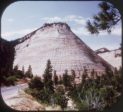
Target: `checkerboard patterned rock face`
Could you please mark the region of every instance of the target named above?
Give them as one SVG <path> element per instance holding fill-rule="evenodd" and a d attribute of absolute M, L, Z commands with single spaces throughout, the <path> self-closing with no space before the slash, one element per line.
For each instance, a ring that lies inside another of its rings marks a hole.
<path fill-rule="evenodd" d="M 39 75 L 40 77 L 43 73 L 46 66 L 47 60 L 50 59 L 54 70 L 56 70 L 58 75 L 62 75 L 66 69 L 69 72 L 71 72 L 71 70 L 75 70 L 76 74 L 80 74 L 82 73 L 84 68 L 88 69 L 88 71 L 91 71 L 93 69 L 99 73 L 102 72 L 104 72 L 106 66 L 107 66 L 113 69 L 113 67 L 106 62 L 106 61 L 101 58 L 91 49 L 71 31 L 70 27 L 65 23 L 53 23 L 49 24 L 45 24 L 44 26 L 29 34 L 18 40 L 21 42 L 19 44 L 15 46 L 16 53 L 15 54 L 14 66 L 17 65 L 19 65 L 19 69 L 23 69 L 22 68 L 23 65 L 26 71 L 29 65 L 31 65 L 34 76 L 35 75 Z"/>

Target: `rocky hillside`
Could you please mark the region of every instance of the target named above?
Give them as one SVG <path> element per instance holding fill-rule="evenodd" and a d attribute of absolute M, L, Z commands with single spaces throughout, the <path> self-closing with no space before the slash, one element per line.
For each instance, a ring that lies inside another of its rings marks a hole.
<path fill-rule="evenodd" d="M 105 70 L 105 66 L 106 67 L 112 68 L 112 66 L 105 61 L 105 60 L 100 57 L 90 48 L 78 37 L 73 33 L 67 23 L 51 23 L 49 24 L 44 24 L 43 26 L 36 30 L 17 40 L 16 39 L 15 50 L 15 55 L 14 66 L 17 65 L 19 65 L 19 70 L 20 68 L 21 70 L 23 65 L 26 71 L 27 70 L 29 65 L 31 65 L 33 73 L 36 75 L 42 75 L 43 71 L 44 72 L 46 65 L 48 59 L 50 59 L 53 66 L 53 69 L 56 70 L 59 75 L 63 74 L 66 69 L 69 71 L 67 72 L 71 72 L 72 69 L 75 70 L 76 74 L 81 74 L 81 73 L 85 67 L 89 70 L 95 69 L 97 72 L 101 72 Z"/>
<path fill-rule="evenodd" d="M 97 50 L 96 49 L 96 53 L 104 59 L 113 66 L 119 68 L 122 64 L 121 65 L 122 59 L 121 52 L 121 48 L 116 49 L 112 50 L 108 50 L 105 48 L 106 49 L 102 48 Z M 102 51 L 102 49 L 103 49 L 103 50 Z"/>
<path fill-rule="evenodd" d="M 103 53 L 111 51 L 106 48 L 101 48 L 95 51 L 97 54 Z"/>

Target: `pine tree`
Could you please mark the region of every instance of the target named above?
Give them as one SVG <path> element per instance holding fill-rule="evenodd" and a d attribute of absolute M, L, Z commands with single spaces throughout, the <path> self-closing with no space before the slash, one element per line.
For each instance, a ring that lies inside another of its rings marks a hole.
<path fill-rule="evenodd" d="M 61 84 L 63 84 L 63 80 L 61 76 L 61 74 L 58 79 L 58 83 Z"/>
<path fill-rule="evenodd" d="M 61 107 L 63 111 L 67 106 L 68 100 L 68 99 L 63 95 L 62 96 L 61 95 L 58 103 Z"/>
<path fill-rule="evenodd" d="M 14 66 L 14 71 L 17 71 L 18 69 L 18 65 Z"/>
<path fill-rule="evenodd" d="M 74 70 L 71 70 L 71 82 L 73 82 L 73 84 L 76 76 L 76 75 Z"/>
<path fill-rule="evenodd" d="M 66 88 L 71 86 L 70 77 L 68 74 L 68 70 L 65 70 L 65 73 L 63 75 L 63 83 Z"/>
<path fill-rule="evenodd" d="M 88 75 L 87 73 L 87 69 L 85 67 L 82 75 L 82 86 L 84 84 Z"/>
<path fill-rule="evenodd" d="M 55 87 L 58 83 L 58 77 L 56 73 L 56 71 L 54 71 L 54 81 Z"/>
<path fill-rule="evenodd" d="M 22 73 L 24 77 L 25 75 L 25 70 L 23 65 L 22 67 Z"/>
<path fill-rule="evenodd" d="M 23 67 L 22 65 L 22 69 L 23 75 L 25 72 L 24 65 Z"/>
<path fill-rule="evenodd" d="M 17 77 L 19 77 L 18 70 L 18 65 L 16 65 L 13 70 L 13 74 Z"/>
<path fill-rule="evenodd" d="M 112 70 L 110 68 L 106 67 L 105 72 L 107 76 L 106 75 L 107 81 L 107 83 L 111 83 L 111 80 L 110 80 L 113 76 L 114 75 Z"/>
<path fill-rule="evenodd" d="M 122 67 L 121 65 L 118 71 L 119 71 L 119 74 L 122 74 Z"/>
<path fill-rule="evenodd" d="M 49 89 L 51 92 L 54 92 L 54 90 L 52 78 L 52 68 L 51 61 L 49 59 L 47 62 L 46 68 L 43 75 L 44 80 L 44 84 L 45 88 Z"/>
<path fill-rule="evenodd" d="M 28 68 L 28 69 L 25 75 L 29 78 L 32 78 L 33 77 L 32 70 L 32 68 L 30 64 Z"/>
<path fill-rule="evenodd" d="M 91 78 L 94 79 L 95 72 L 94 69 L 92 69 L 91 74 Z"/>
<path fill-rule="evenodd" d="M 87 27 L 88 31 L 92 34 L 96 34 L 97 32 L 97 35 L 100 31 L 104 31 L 103 30 L 108 32 L 109 33 L 111 32 L 112 28 L 118 24 L 121 19 L 121 16 L 119 12 L 112 4 L 106 2 L 102 2 L 100 3 L 99 4 L 100 12 L 96 15 L 93 16 L 93 22 L 88 21 L 87 23 Z"/>
<path fill-rule="evenodd" d="M 116 67 L 115 66 L 114 74 L 117 75 L 118 75 L 118 71 Z"/>
<path fill-rule="evenodd" d="M 38 89 L 39 90 L 43 89 L 44 85 L 40 77 L 36 76 L 34 77 L 33 77 L 29 83 L 29 88 L 34 89 Z"/>

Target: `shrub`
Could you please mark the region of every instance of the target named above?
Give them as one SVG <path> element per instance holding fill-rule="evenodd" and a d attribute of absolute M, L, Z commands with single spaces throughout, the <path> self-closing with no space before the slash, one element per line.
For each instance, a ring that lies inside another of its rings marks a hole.
<path fill-rule="evenodd" d="M 75 102 L 76 104 L 77 109 L 82 111 L 83 110 L 88 110 L 88 106 L 89 107 L 87 103 L 83 100 L 82 102 L 78 101 L 80 102 Z"/>
<path fill-rule="evenodd" d="M 65 93 L 65 89 L 63 85 L 58 85 L 56 88 L 56 92 L 62 95 Z"/>
<path fill-rule="evenodd" d="M 55 103 L 59 105 L 60 105 L 63 110 L 67 107 L 68 99 L 64 96 L 66 95 L 62 95 L 58 93 L 55 93 L 54 95 Z"/>
<path fill-rule="evenodd" d="M 44 87 L 44 86 L 43 82 L 42 82 L 40 77 L 37 76 L 32 79 L 31 80 L 29 83 L 29 88 L 34 89 L 34 88 L 40 90 Z"/>
<path fill-rule="evenodd" d="M 18 70 L 15 74 L 17 78 L 21 78 L 20 79 L 24 77 L 22 71 Z"/>
<path fill-rule="evenodd" d="M 6 83 L 9 87 L 9 85 L 15 85 L 15 83 L 17 80 L 16 76 L 10 76 L 6 79 Z"/>

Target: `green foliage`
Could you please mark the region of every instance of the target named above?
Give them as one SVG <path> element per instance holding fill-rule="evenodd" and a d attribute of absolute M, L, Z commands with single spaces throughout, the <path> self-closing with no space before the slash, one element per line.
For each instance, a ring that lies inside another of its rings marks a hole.
<path fill-rule="evenodd" d="M 43 76 L 43 80 L 40 79 L 42 78 L 35 76 L 37 77 L 33 77 L 29 83 L 29 91 L 31 91 L 27 93 L 29 93 L 33 96 L 39 101 L 46 103 L 50 103 L 50 101 L 51 97 L 54 92 L 54 90 L 52 78 L 52 68 L 50 60 L 48 60 L 45 71 Z"/>
<path fill-rule="evenodd" d="M 65 90 L 63 85 L 59 85 L 55 88 L 57 93 L 61 95 L 65 94 Z"/>
<path fill-rule="evenodd" d="M 73 79 L 71 80 L 74 80 L 76 76 L 75 71 L 73 70 L 71 70 L 71 75 Z"/>
<path fill-rule="evenodd" d="M 71 70 L 71 83 L 73 83 L 74 85 L 75 81 L 74 83 L 76 75 L 74 70 Z"/>
<path fill-rule="evenodd" d="M 86 74 L 86 76 L 82 75 L 82 78 L 84 78 L 80 84 L 76 86 L 75 85 L 73 90 L 69 91 L 69 95 L 74 101 L 75 102 L 78 109 L 81 110 L 87 109 L 92 110 L 98 110 L 100 111 L 107 107 L 109 107 L 114 103 L 117 101 L 118 94 L 121 93 L 121 78 L 121 73 L 115 71 L 115 75 L 110 69 L 107 68 L 105 72 L 106 73 L 101 76 L 98 76 L 96 72 L 93 70 L 92 69 L 91 76 L 92 77 L 86 79 L 87 75 L 88 75 L 87 70 L 82 74 Z M 118 89 L 119 87 L 120 89 Z"/>
<path fill-rule="evenodd" d="M 44 83 L 47 83 L 50 78 L 51 81 L 52 77 L 52 67 L 50 59 L 49 61 L 48 59 L 45 71 L 43 77 L 44 75 Z"/>
<path fill-rule="evenodd" d="M 82 75 L 82 82 L 81 80 L 82 84 L 81 82 L 82 86 L 85 82 L 88 75 L 87 70 L 85 67 Z"/>
<path fill-rule="evenodd" d="M 48 90 L 43 90 L 45 89 L 39 90 L 35 88 L 31 89 L 33 88 L 29 88 L 25 90 L 25 92 L 31 95 L 35 98 L 38 100 L 36 101 L 40 101 L 38 102 L 49 104 L 50 100 L 50 98 L 51 94 L 50 96 Z"/>
<path fill-rule="evenodd" d="M 29 83 L 29 88 L 27 89 L 26 90 L 27 93 L 32 95 L 34 97 L 40 102 L 46 103 L 49 104 L 52 102 L 50 101 L 54 99 L 54 103 L 60 105 L 62 109 L 63 109 L 67 107 L 67 100 L 65 95 L 63 94 L 65 94 L 65 90 L 63 85 L 58 85 L 58 78 L 56 74 L 56 72 L 54 72 L 54 82 L 56 86 L 55 90 L 54 90 L 52 78 L 52 68 L 50 60 L 48 60 L 47 65 L 43 76 L 43 80 L 42 82 L 40 77 L 33 77 Z"/>
<path fill-rule="evenodd" d="M 74 100 L 74 102 L 78 102 L 80 98 L 78 96 L 78 86 L 75 85 L 72 90 L 68 92 L 68 96 Z M 79 90 L 79 92 L 80 92 L 80 91 Z"/>
<path fill-rule="evenodd" d="M 52 68 L 50 60 L 48 60 L 45 71 L 43 76 L 43 80 L 40 79 L 42 78 L 36 77 L 32 78 L 29 84 L 29 89 L 27 90 L 27 94 L 28 93 L 35 97 L 38 101 L 49 104 L 53 103 L 59 105 L 60 105 L 63 110 L 68 107 L 67 106 L 68 101 L 67 97 L 69 97 L 75 102 L 76 106 L 79 110 L 87 110 L 91 111 L 93 110 L 97 111 L 102 111 L 104 108 L 109 107 L 114 103 L 117 101 L 118 95 L 122 94 L 121 93 L 122 87 L 121 82 L 122 84 L 121 75 L 121 69 L 119 70 L 115 70 L 115 72 L 113 72 L 108 68 L 106 68 L 105 73 L 101 74 L 103 75 L 98 76 L 97 72 L 93 70 L 92 71 L 90 75 L 92 77 L 88 77 L 88 70 L 86 69 L 85 68 L 82 75 L 82 79 L 80 84 L 75 84 L 75 77 L 76 75 L 74 71 L 72 71 L 71 76 L 68 75 L 68 71 L 66 70 L 62 77 L 59 77 L 59 81 L 56 73 L 56 71 L 54 71 L 54 76 L 52 79 Z M 58 82 L 61 81 L 61 83 Z M 52 85 L 55 84 L 55 86 Z"/>
<path fill-rule="evenodd" d="M 18 70 L 18 66 L 17 64 L 14 68 L 13 70 L 12 68 L 12 70 L 8 72 L 6 76 L 3 76 L 4 84 L 4 85 L 8 86 L 13 85 L 15 85 L 18 79 L 22 79 L 24 76 L 23 72 L 20 70 Z"/>
<path fill-rule="evenodd" d="M 54 90 L 52 78 L 52 66 L 50 60 L 48 60 L 47 63 L 45 71 L 43 76 L 44 80 L 43 79 L 45 88 L 49 89 L 50 91 L 54 92 Z"/>
<path fill-rule="evenodd" d="M 65 72 L 63 75 L 63 83 L 66 89 L 69 87 L 71 87 L 71 78 L 68 74 L 68 71 L 66 69 Z"/>
<path fill-rule="evenodd" d="M 83 100 L 82 102 L 80 101 L 75 102 L 76 104 L 76 108 L 81 111 L 88 110 L 88 104 Z"/>
<path fill-rule="evenodd" d="M 15 72 L 15 76 L 20 79 L 22 79 L 24 76 L 23 72 L 21 70 L 17 70 L 19 71 Z"/>
<path fill-rule="evenodd" d="M 17 81 L 17 80 L 16 76 L 11 76 L 7 77 L 6 81 L 6 85 L 9 85 L 7 86 L 11 85 L 15 85 L 15 81 Z"/>
<path fill-rule="evenodd" d="M 41 102 L 49 104 L 50 102 L 50 101 L 52 94 L 50 90 L 45 88 L 39 91 L 38 92 L 38 96 L 37 94 L 36 99 L 40 100 Z"/>
<path fill-rule="evenodd" d="M 22 68 L 22 74 L 25 75 L 25 70 L 23 65 Z"/>
<path fill-rule="evenodd" d="M 28 88 L 24 90 L 26 91 L 25 92 L 31 95 L 36 98 L 38 98 L 40 96 L 39 92 L 40 91 L 35 88 L 31 89 L 33 88 Z"/>
<path fill-rule="evenodd" d="M 38 90 L 41 90 L 44 86 L 43 82 L 42 82 L 40 77 L 36 76 L 37 77 L 33 77 L 32 79 L 29 83 L 29 88 L 34 89 L 34 88 Z"/>
<path fill-rule="evenodd" d="M 88 31 L 92 34 L 98 34 L 100 31 L 105 30 L 109 33 L 110 33 L 113 27 L 121 20 L 121 16 L 117 8 L 112 5 L 112 4 L 106 2 L 102 2 L 99 4 L 100 12 L 98 14 L 93 16 L 93 20 L 95 21 L 92 22 L 88 21 L 87 23 L 87 27 Z"/>
<path fill-rule="evenodd" d="M 63 79 L 60 75 L 59 77 L 58 84 L 63 84 Z"/>
<path fill-rule="evenodd" d="M 18 65 L 16 65 L 13 70 L 16 72 L 18 71 Z"/>
<path fill-rule="evenodd" d="M 50 98 L 52 93 L 49 89 L 50 88 L 46 88 L 45 89 L 44 84 L 41 80 L 40 77 L 35 77 L 32 79 L 31 80 L 29 84 L 29 87 L 26 91 L 27 93 L 32 95 L 34 97 L 39 101 L 43 102 L 44 103 L 49 103 L 50 102 Z"/>
<path fill-rule="evenodd" d="M 95 25 L 88 20 L 87 22 L 87 26 L 86 27 L 91 34 L 98 34 L 99 32 Z"/>
<path fill-rule="evenodd" d="M 20 69 L 19 71 L 18 66 L 17 64 L 13 69 L 10 70 L 12 71 L 10 71 L 5 75 L 2 77 L 2 79 L 4 83 L 3 85 L 9 86 L 14 84 L 21 79 L 27 78 L 25 77 L 32 78 L 33 76 L 33 75 L 31 71 L 33 71 L 31 69 L 31 65 L 29 68 L 27 72 L 25 74 L 24 68 L 23 66 L 21 71 Z M 9 80 L 10 80 L 14 80 L 10 82 Z M 11 77 L 15 77 L 13 78 L 11 79 Z M 16 80 L 13 79 L 17 78 L 16 79 Z M 7 80 L 7 78 L 8 78 L 8 79 Z M 8 81 L 9 81 L 9 82 L 8 83 Z M 12 84 L 12 82 L 13 82 L 13 83 Z"/>
<path fill-rule="evenodd" d="M 32 69 L 31 65 L 29 65 L 28 69 L 25 74 L 25 76 L 29 78 L 33 78 Z"/>
<path fill-rule="evenodd" d="M 54 71 L 54 78 L 53 76 L 54 80 L 53 80 L 55 85 L 58 85 L 58 77 L 56 73 L 56 71 Z"/>
<path fill-rule="evenodd" d="M 64 96 L 66 95 L 62 95 L 58 93 L 55 93 L 53 96 L 55 100 L 55 103 L 59 105 L 60 105 L 63 110 L 67 107 L 68 99 Z"/>

